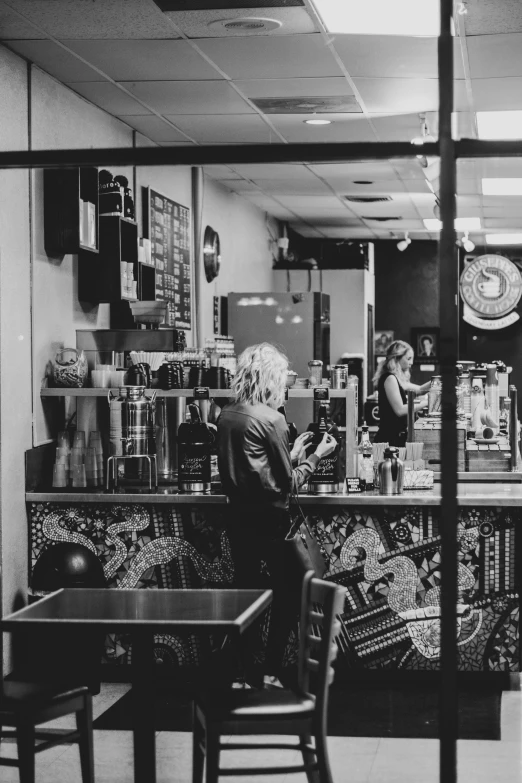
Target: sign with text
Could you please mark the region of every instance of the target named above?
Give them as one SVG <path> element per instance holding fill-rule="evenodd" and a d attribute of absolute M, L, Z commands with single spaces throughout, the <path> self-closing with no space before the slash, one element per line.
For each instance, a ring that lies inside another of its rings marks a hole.
<path fill-rule="evenodd" d="M 181 329 L 192 329 L 192 312 L 191 299 L 192 279 L 190 241 L 190 209 L 149 188 L 149 236 L 151 243 L 151 257 L 156 270 L 156 300 L 167 302 L 167 312 L 166 325 Z"/>
<path fill-rule="evenodd" d="M 477 328 L 488 329 L 502 329 L 519 319 L 518 313 L 513 313 L 522 295 L 522 276 L 516 264 L 508 258 L 495 254 L 486 254 L 475 258 L 466 264 L 460 279 L 460 291 L 464 306 L 463 319 Z"/>

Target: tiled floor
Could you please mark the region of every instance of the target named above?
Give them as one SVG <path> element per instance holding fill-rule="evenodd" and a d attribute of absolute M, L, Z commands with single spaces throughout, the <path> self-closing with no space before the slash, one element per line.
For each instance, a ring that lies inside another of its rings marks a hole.
<path fill-rule="evenodd" d="M 332 737 L 328 740 L 334 783 L 439 783 L 438 762 L 439 744 L 437 740 Z M 502 741 L 459 741 L 458 752 L 459 780 L 463 783 L 492 783 L 499 780 L 508 783 L 522 783 L 521 729 L 522 725 L 522 691 L 513 691 L 502 694 Z M 95 748 L 96 783 L 133 783 L 132 733 L 124 731 L 96 731 L 94 738 Z M 179 732 L 157 732 L 157 783 L 191 783 L 191 734 Z M 58 746 L 37 756 L 36 783 L 82 783 L 77 746 Z M 223 755 L 223 765 L 242 766 L 258 761 L 262 764 L 293 763 L 299 754 L 277 751 L 247 752 L 233 751 Z M 106 683 L 94 701 L 94 718 L 98 716 L 127 691 L 128 685 Z M 251 783 L 253 779 L 259 783 L 306 783 L 305 774 L 275 776 L 235 777 L 236 783 Z M 0 767 L 0 783 L 18 781 L 17 769 Z M 2 744 L 1 755 L 11 756 L 15 754 L 15 746 L 6 740 Z M 49 724 L 60 729 L 75 724 L 69 718 Z"/>

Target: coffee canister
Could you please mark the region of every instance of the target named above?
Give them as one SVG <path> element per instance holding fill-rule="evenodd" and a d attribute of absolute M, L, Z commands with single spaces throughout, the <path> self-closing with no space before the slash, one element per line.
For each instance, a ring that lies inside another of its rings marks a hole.
<path fill-rule="evenodd" d="M 330 369 L 331 389 L 339 389 L 346 388 L 347 383 L 348 371 L 348 366 L 345 364 L 341 364 L 337 365 L 332 365 Z"/>
<path fill-rule="evenodd" d="M 321 385 L 322 381 L 322 374 L 323 362 L 320 360 L 311 360 L 308 362 L 309 380 L 309 386 L 314 386 Z"/>

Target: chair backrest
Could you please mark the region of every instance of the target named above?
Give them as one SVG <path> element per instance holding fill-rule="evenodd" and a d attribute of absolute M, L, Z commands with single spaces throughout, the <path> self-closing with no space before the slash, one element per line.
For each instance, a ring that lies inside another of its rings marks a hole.
<path fill-rule="evenodd" d="M 338 648 L 335 639 L 341 628 L 337 615 L 343 612 L 346 589 L 335 583 L 315 578 L 313 571 L 308 571 L 303 580 L 301 603 L 300 636 L 298 672 L 298 685 L 301 692 L 315 695 L 318 717 L 326 721 L 328 689 L 334 678 L 334 671 L 332 664 L 336 657 Z"/>

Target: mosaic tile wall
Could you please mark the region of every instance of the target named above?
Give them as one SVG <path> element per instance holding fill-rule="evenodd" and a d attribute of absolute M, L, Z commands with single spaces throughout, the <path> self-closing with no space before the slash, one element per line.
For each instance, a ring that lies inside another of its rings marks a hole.
<path fill-rule="evenodd" d="M 329 562 L 326 577 L 348 587 L 339 640 L 341 666 L 349 668 L 371 668 L 423 670 L 438 669 L 440 656 L 440 542 L 438 508 L 417 508 L 362 509 L 323 506 L 307 513 Z M 77 504 L 69 505 L 34 503 L 28 506 L 31 528 L 31 554 L 33 567 L 41 552 L 55 542 L 68 541 L 85 545 L 100 558 L 109 587 L 119 589 L 135 587 L 149 589 L 229 586 L 233 580 L 233 569 L 222 509 L 205 507 Z M 515 525 L 521 521 L 518 510 L 482 508 L 461 510 L 458 523 L 459 565 L 458 643 L 460 669 L 480 671 L 519 671 L 519 583 L 515 560 Z M 155 656 L 167 665 L 183 665 L 198 662 L 198 639 L 194 636 L 158 635 L 155 640 Z M 129 664 L 132 653 L 127 636 L 109 635 L 106 644 L 106 663 Z M 295 646 L 290 645 L 286 656 L 295 658 Z"/>

